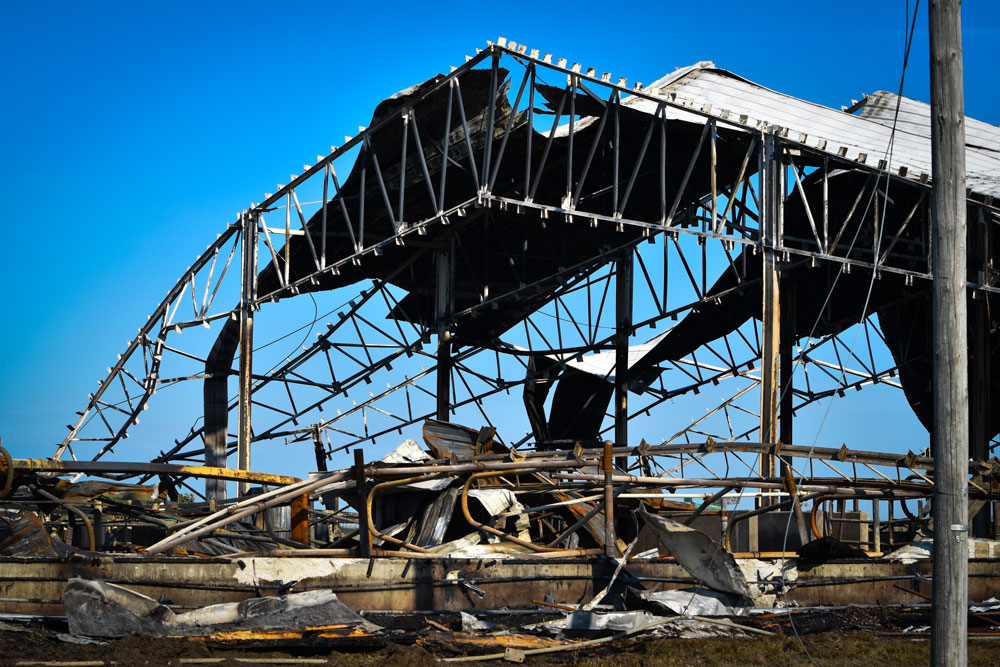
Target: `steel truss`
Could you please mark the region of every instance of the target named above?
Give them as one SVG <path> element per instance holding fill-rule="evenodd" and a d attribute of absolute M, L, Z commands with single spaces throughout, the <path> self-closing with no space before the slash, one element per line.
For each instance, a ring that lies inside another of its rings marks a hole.
<path fill-rule="evenodd" d="M 151 460 L 156 463 L 208 461 L 223 466 L 227 454 L 239 452 L 239 468 L 250 467 L 250 449 L 271 441 L 315 443 L 320 467 L 332 454 L 409 434 L 428 418 L 476 421 L 496 428 L 499 441 L 522 452 L 557 446 L 555 400 L 579 376 L 614 387 L 613 401 L 588 398 L 581 412 L 594 408 L 600 425 L 584 447 L 607 437 L 629 454 L 624 470 L 666 480 L 683 478 L 695 467 L 699 486 L 733 486 L 732 465 L 748 480 L 785 487 L 779 460 L 799 478 L 814 479 L 814 463 L 824 464 L 839 482 L 859 488 L 886 475 L 815 448 L 793 448 L 792 416 L 815 402 L 877 385 L 901 388 L 901 366 L 886 350 L 886 332 L 875 312 L 907 305 L 931 279 L 929 187 L 875 156 L 850 156 L 830 138 L 812 138 L 642 87 L 511 43 L 491 44 L 448 74 L 429 81 L 395 104 L 383 103 L 372 124 L 239 214 L 180 277 L 101 381 L 53 457 L 101 459 L 127 439 L 159 388 L 204 382 L 206 412 L 211 380 L 223 380 L 213 401 L 224 406 L 221 441 L 196 411 L 193 425 Z M 258 343 L 273 303 L 306 295 L 338 303 L 324 329 L 285 357 Z M 665 344 L 734 303 L 743 304 L 753 316 L 675 353 L 660 354 Z M 685 427 L 663 429 L 675 401 L 688 411 L 694 397 L 719 385 L 725 393 Z M 812 326 L 796 324 L 794 289 L 806 290 L 803 275 L 823 285 Z M 981 303 L 1000 291 L 985 251 L 970 292 Z M 969 198 L 969 209 L 985 230 L 1000 220 L 992 201 Z M 185 348 L 177 341 L 182 332 L 216 328 L 222 337 Z M 230 329 L 242 352 L 215 365 L 214 350 Z M 511 399 L 528 413 L 523 436 L 511 427 Z M 655 429 L 662 445 L 636 449 L 634 434 Z M 856 294 L 848 309 L 833 296 L 839 283 Z M 235 395 L 226 389 L 230 374 L 240 379 Z M 575 423 L 563 423 L 562 436 L 574 433 Z M 473 292 L 466 276 L 481 277 Z"/>

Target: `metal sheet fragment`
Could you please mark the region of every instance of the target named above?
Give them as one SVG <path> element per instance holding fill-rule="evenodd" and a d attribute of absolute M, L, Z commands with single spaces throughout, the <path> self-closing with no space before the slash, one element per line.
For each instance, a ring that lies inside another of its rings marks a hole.
<path fill-rule="evenodd" d="M 710 588 L 749 598 L 752 597 L 745 578 L 732 555 L 723 546 L 702 532 L 667 518 L 661 517 L 640 509 L 640 514 L 653 531 L 662 545 L 690 574 Z"/>

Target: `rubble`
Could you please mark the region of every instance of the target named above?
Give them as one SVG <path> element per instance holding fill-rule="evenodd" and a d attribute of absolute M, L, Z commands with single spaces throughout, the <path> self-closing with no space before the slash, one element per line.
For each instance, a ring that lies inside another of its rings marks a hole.
<path fill-rule="evenodd" d="M 94 637 L 123 637 L 138 633 L 155 637 L 204 636 L 222 636 L 243 631 L 265 632 L 276 630 L 326 631 L 343 629 L 346 636 L 359 636 L 376 633 L 380 628 L 366 620 L 340 602 L 334 593 L 327 591 L 312 591 L 271 597 L 251 598 L 240 602 L 214 605 L 178 614 L 164 604 L 122 586 L 100 581 L 88 581 L 73 577 L 67 583 L 64 597 L 70 632 L 75 635 Z"/>

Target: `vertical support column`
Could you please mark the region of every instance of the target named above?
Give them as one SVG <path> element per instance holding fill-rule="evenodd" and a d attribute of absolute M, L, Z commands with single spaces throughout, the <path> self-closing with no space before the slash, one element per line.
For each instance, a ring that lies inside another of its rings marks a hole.
<path fill-rule="evenodd" d="M 775 132 L 773 128 L 764 134 L 760 156 L 761 163 L 759 171 L 761 204 L 760 209 L 760 244 L 762 251 L 762 284 L 761 379 L 760 438 L 761 443 L 777 443 L 779 439 L 778 428 L 778 413 L 781 384 L 780 380 L 781 316 L 778 246 L 780 242 L 783 168 L 776 144 Z M 762 453 L 760 461 L 760 475 L 766 479 L 776 475 L 776 455 Z"/>
<path fill-rule="evenodd" d="M 793 444 L 794 433 L 793 428 L 793 386 L 796 307 L 795 301 L 796 285 L 790 280 L 783 278 L 780 282 L 780 295 L 779 369 L 780 383 L 779 442 L 784 445 Z M 790 461 L 785 457 L 781 457 L 782 469 Z"/>
<path fill-rule="evenodd" d="M 241 237 L 242 264 L 241 279 L 241 293 L 239 310 L 240 330 L 239 357 L 238 430 L 237 450 L 238 466 L 239 470 L 249 470 L 251 458 L 251 400 L 253 345 L 253 324 L 257 282 L 257 218 L 255 214 L 246 213 L 243 217 L 243 229 Z M 249 488 L 249 483 L 241 481 L 238 485 L 238 495 L 245 495 Z"/>
<path fill-rule="evenodd" d="M 796 304 L 796 285 L 785 275 L 780 280 L 780 300 L 779 367 L 780 385 L 779 440 L 780 445 L 789 445 L 794 443 L 793 387 Z M 800 543 L 805 545 L 809 540 L 808 528 L 797 495 L 791 456 L 780 455 L 780 465 L 779 474 L 785 481 L 786 491 L 791 495 L 794 502 L 792 508 L 798 528 Z"/>
<path fill-rule="evenodd" d="M 616 260 L 616 326 L 615 349 L 616 356 L 615 369 L 615 446 L 628 447 L 628 402 L 629 374 L 628 347 L 632 326 L 632 291 L 633 259 L 632 248 L 627 248 Z M 628 460 L 627 456 L 618 458 L 617 464 L 620 469 L 627 469 Z"/>
<path fill-rule="evenodd" d="M 436 254 L 436 282 L 435 317 L 437 325 L 438 348 L 437 353 L 437 402 L 436 419 L 443 421 L 450 421 L 451 389 L 451 340 L 452 334 L 449 328 L 449 320 L 453 307 L 452 283 L 453 271 L 453 241 L 450 236 Z"/>
<path fill-rule="evenodd" d="M 354 459 L 353 476 L 356 483 L 359 533 L 359 556 L 366 558 L 370 557 L 372 548 L 370 527 L 368 522 L 366 477 L 364 455 L 363 448 L 356 448 L 354 452 Z"/>
<path fill-rule="evenodd" d="M 986 461 L 989 457 L 989 413 L 990 409 L 991 355 L 989 336 L 990 327 L 987 294 L 982 292 L 974 293 L 970 291 L 968 302 L 968 333 L 969 441 L 969 456 L 974 461 Z M 974 219 L 969 222 L 968 253 L 970 266 L 969 279 L 978 284 L 986 284 L 988 280 L 988 266 L 989 230 L 982 208 L 974 211 Z M 985 503 L 982 509 L 972 520 L 972 536 L 980 538 L 990 538 L 990 510 L 994 503 Z"/>
<path fill-rule="evenodd" d="M 966 283 L 967 279 L 963 75 L 960 0 L 931 0 L 929 10 L 932 154 L 933 319 L 933 441 L 935 461 L 933 508 L 934 532 L 931 658 L 934 665 L 967 665 L 968 569 L 968 484 L 969 438 Z"/>

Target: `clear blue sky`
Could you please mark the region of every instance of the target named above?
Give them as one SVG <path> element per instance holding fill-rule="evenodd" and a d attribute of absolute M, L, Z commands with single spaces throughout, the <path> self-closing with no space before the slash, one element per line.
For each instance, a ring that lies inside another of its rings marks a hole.
<path fill-rule="evenodd" d="M 368 122 L 375 105 L 386 96 L 464 62 L 464 56 L 500 36 L 615 74 L 646 82 L 697 60 L 710 60 L 760 84 L 805 99 L 836 107 L 875 89 L 897 90 L 901 69 L 906 3 L 905 2 L 646 3 L 415 3 L 203 3 L 3 3 L 0 7 L 0 171 L 5 197 L 4 305 L 0 317 L 0 438 L 18 456 L 48 456 L 107 367 L 177 277 L 223 226 L 244 208 Z M 964 2 L 966 111 L 971 116 L 1000 125 L 996 46 L 1000 39 L 1000 4 L 982 0 Z M 927 18 L 922 3 L 904 94 L 928 101 Z"/>

